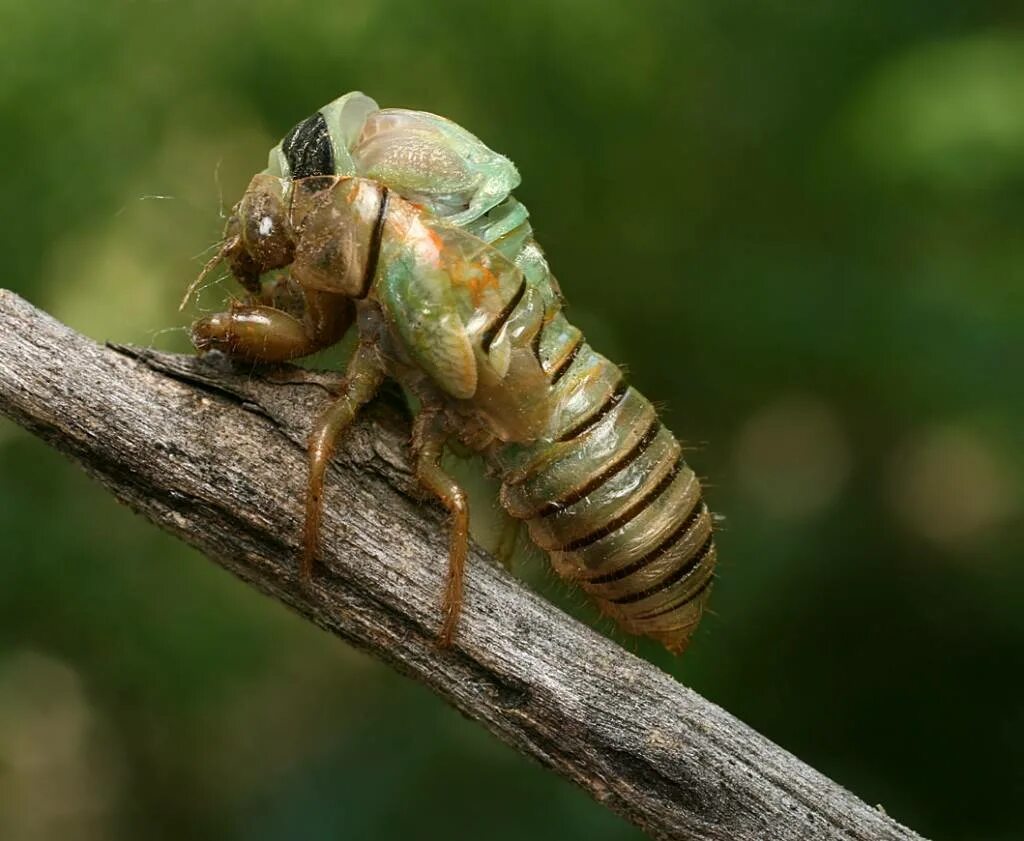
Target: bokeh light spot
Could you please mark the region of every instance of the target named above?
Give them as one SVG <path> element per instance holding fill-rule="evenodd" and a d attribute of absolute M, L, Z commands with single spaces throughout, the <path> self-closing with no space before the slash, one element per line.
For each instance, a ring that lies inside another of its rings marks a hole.
<path fill-rule="evenodd" d="M 791 396 L 781 398 L 757 410 L 742 427 L 734 445 L 733 460 L 739 486 L 770 516 L 782 519 L 802 519 L 822 510 L 836 498 L 849 475 L 850 457 L 848 440 L 834 411 L 821 400 L 811 396 Z"/>
<path fill-rule="evenodd" d="M 976 537 L 1009 515 L 1016 507 L 1012 483 L 996 451 L 976 432 L 966 427 L 949 425 L 920 429 L 899 448 L 891 460 L 889 485 L 891 503 L 901 521 L 910 531 L 935 543 L 954 548 Z"/>
<path fill-rule="evenodd" d="M 68 838 L 68 827 L 74 827 L 74 837 L 83 841 L 110 837 L 110 821 L 121 786 L 120 766 L 112 752 L 110 738 L 96 739 L 97 722 L 92 708 L 84 694 L 78 674 L 62 662 L 29 650 L 18 650 L 0 662 L 0 838 L 45 841 Z"/>

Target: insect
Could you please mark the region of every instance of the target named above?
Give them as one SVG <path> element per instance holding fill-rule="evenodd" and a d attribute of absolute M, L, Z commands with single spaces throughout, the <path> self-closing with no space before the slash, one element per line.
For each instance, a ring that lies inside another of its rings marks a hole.
<path fill-rule="evenodd" d="M 697 478 L 649 401 L 627 383 L 618 367 L 594 351 L 564 315 L 562 294 L 533 235 L 526 208 L 510 194 L 520 181 L 514 165 L 456 124 L 426 112 L 381 108 L 359 92 L 343 96 L 296 125 L 271 152 L 267 171 L 255 175 L 228 221 L 220 248 L 193 286 L 223 260 L 250 299 L 193 324 L 192 339 L 200 353 L 216 349 L 253 362 L 276 362 L 301 357 L 336 343 L 350 328 L 359 335 L 339 396 L 316 422 L 309 443 L 309 469 L 301 576 L 309 581 L 318 547 L 324 475 L 338 438 L 387 377 L 399 381 L 422 405 L 413 423 L 412 444 L 416 477 L 451 513 L 451 544 L 439 642 L 449 645 L 458 626 L 468 537 L 468 507 L 465 492 L 440 466 L 445 443 L 456 441 L 484 455 L 503 480 L 499 500 L 512 517 L 526 522 L 531 539 L 548 554 L 555 571 L 590 594 L 601 611 L 630 633 L 651 637 L 677 653 L 686 648 L 712 587 L 716 557 L 711 518 Z"/>

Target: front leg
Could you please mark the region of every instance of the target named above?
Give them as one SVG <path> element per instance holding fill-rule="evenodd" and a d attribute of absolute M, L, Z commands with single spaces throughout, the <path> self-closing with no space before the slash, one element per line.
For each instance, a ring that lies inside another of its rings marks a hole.
<path fill-rule="evenodd" d="M 441 468 L 440 461 L 447 435 L 443 414 L 437 409 L 425 406 L 416 417 L 413 428 L 413 448 L 416 475 L 421 484 L 439 499 L 451 515 L 451 523 L 448 576 L 442 607 L 443 622 L 438 639 L 439 646 L 446 647 L 450 645 L 458 625 L 462 603 L 464 570 L 468 550 L 469 518 L 467 495 L 458 483 Z"/>
<path fill-rule="evenodd" d="M 324 479 L 327 467 L 334 453 L 337 441 L 354 419 L 359 409 L 375 395 L 384 378 L 384 370 L 374 345 L 361 341 L 348 365 L 341 389 L 340 397 L 325 410 L 314 425 L 309 441 L 309 472 L 306 501 L 306 511 L 300 572 L 300 579 L 307 585 L 311 579 L 315 556 L 318 549 Z"/>
<path fill-rule="evenodd" d="M 199 351 L 220 350 L 233 357 L 255 362 L 271 363 L 282 362 L 308 355 L 332 345 L 342 337 L 353 321 L 354 307 L 351 300 L 341 295 L 314 290 L 303 290 L 303 313 L 301 319 L 282 309 L 260 304 L 235 304 L 227 311 L 198 320 L 192 327 L 192 341 Z"/>

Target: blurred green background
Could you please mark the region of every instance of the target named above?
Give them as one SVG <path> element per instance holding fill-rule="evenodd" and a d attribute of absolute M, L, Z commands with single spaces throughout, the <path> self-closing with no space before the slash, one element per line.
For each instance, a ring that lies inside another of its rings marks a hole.
<path fill-rule="evenodd" d="M 1024 11 L 1018 2 L 687 0 L 683 2 L 438 2 L 109 2 L 0 0 L 0 158 L 3 168 L 2 282 L 95 339 L 186 349 L 177 300 L 221 230 L 220 202 L 233 203 L 274 142 L 294 123 L 345 90 L 452 117 L 518 163 L 537 234 L 593 346 L 629 367 L 633 381 L 660 404 L 710 484 L 711 505 L 726 516 L 713 609 L 681 661 L 644 644 L 623 641 L 865 799 L 926 835 L 946 839 L 1020 839 L 1024 776 L 1024 236 Z M 639 833 L 549 772 L 514 754 L 428 693 L 289 614 L 118 505 L 76 469 L 5 420 L 0 427 L 0 839 L 639 838 Z M 522 565 L 529 582 L 585 616 L 587 610 L 540 566 Z"/>

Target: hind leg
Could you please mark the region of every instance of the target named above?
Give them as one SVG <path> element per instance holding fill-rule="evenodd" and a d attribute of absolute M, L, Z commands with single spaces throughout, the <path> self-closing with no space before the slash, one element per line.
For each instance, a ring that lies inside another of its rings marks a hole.
<path fill-rule="evenodd" d="M 441 455 L 448 435 L 443 414 L 436 409 L 425 406 L 416 417 L 413 429 L 413 446 L 416 476 L 423 486 L 437 497 L 451 514 L 451 525 L 448 575 L 442 606 L 442 624 L 438 638 L 439 646 L 446 647 L 450 645 L 457 628 L 462 606 L 464 569 L 468 550 L 469 518 L 467 497 L 464 490 L 440 466 Z"/>

